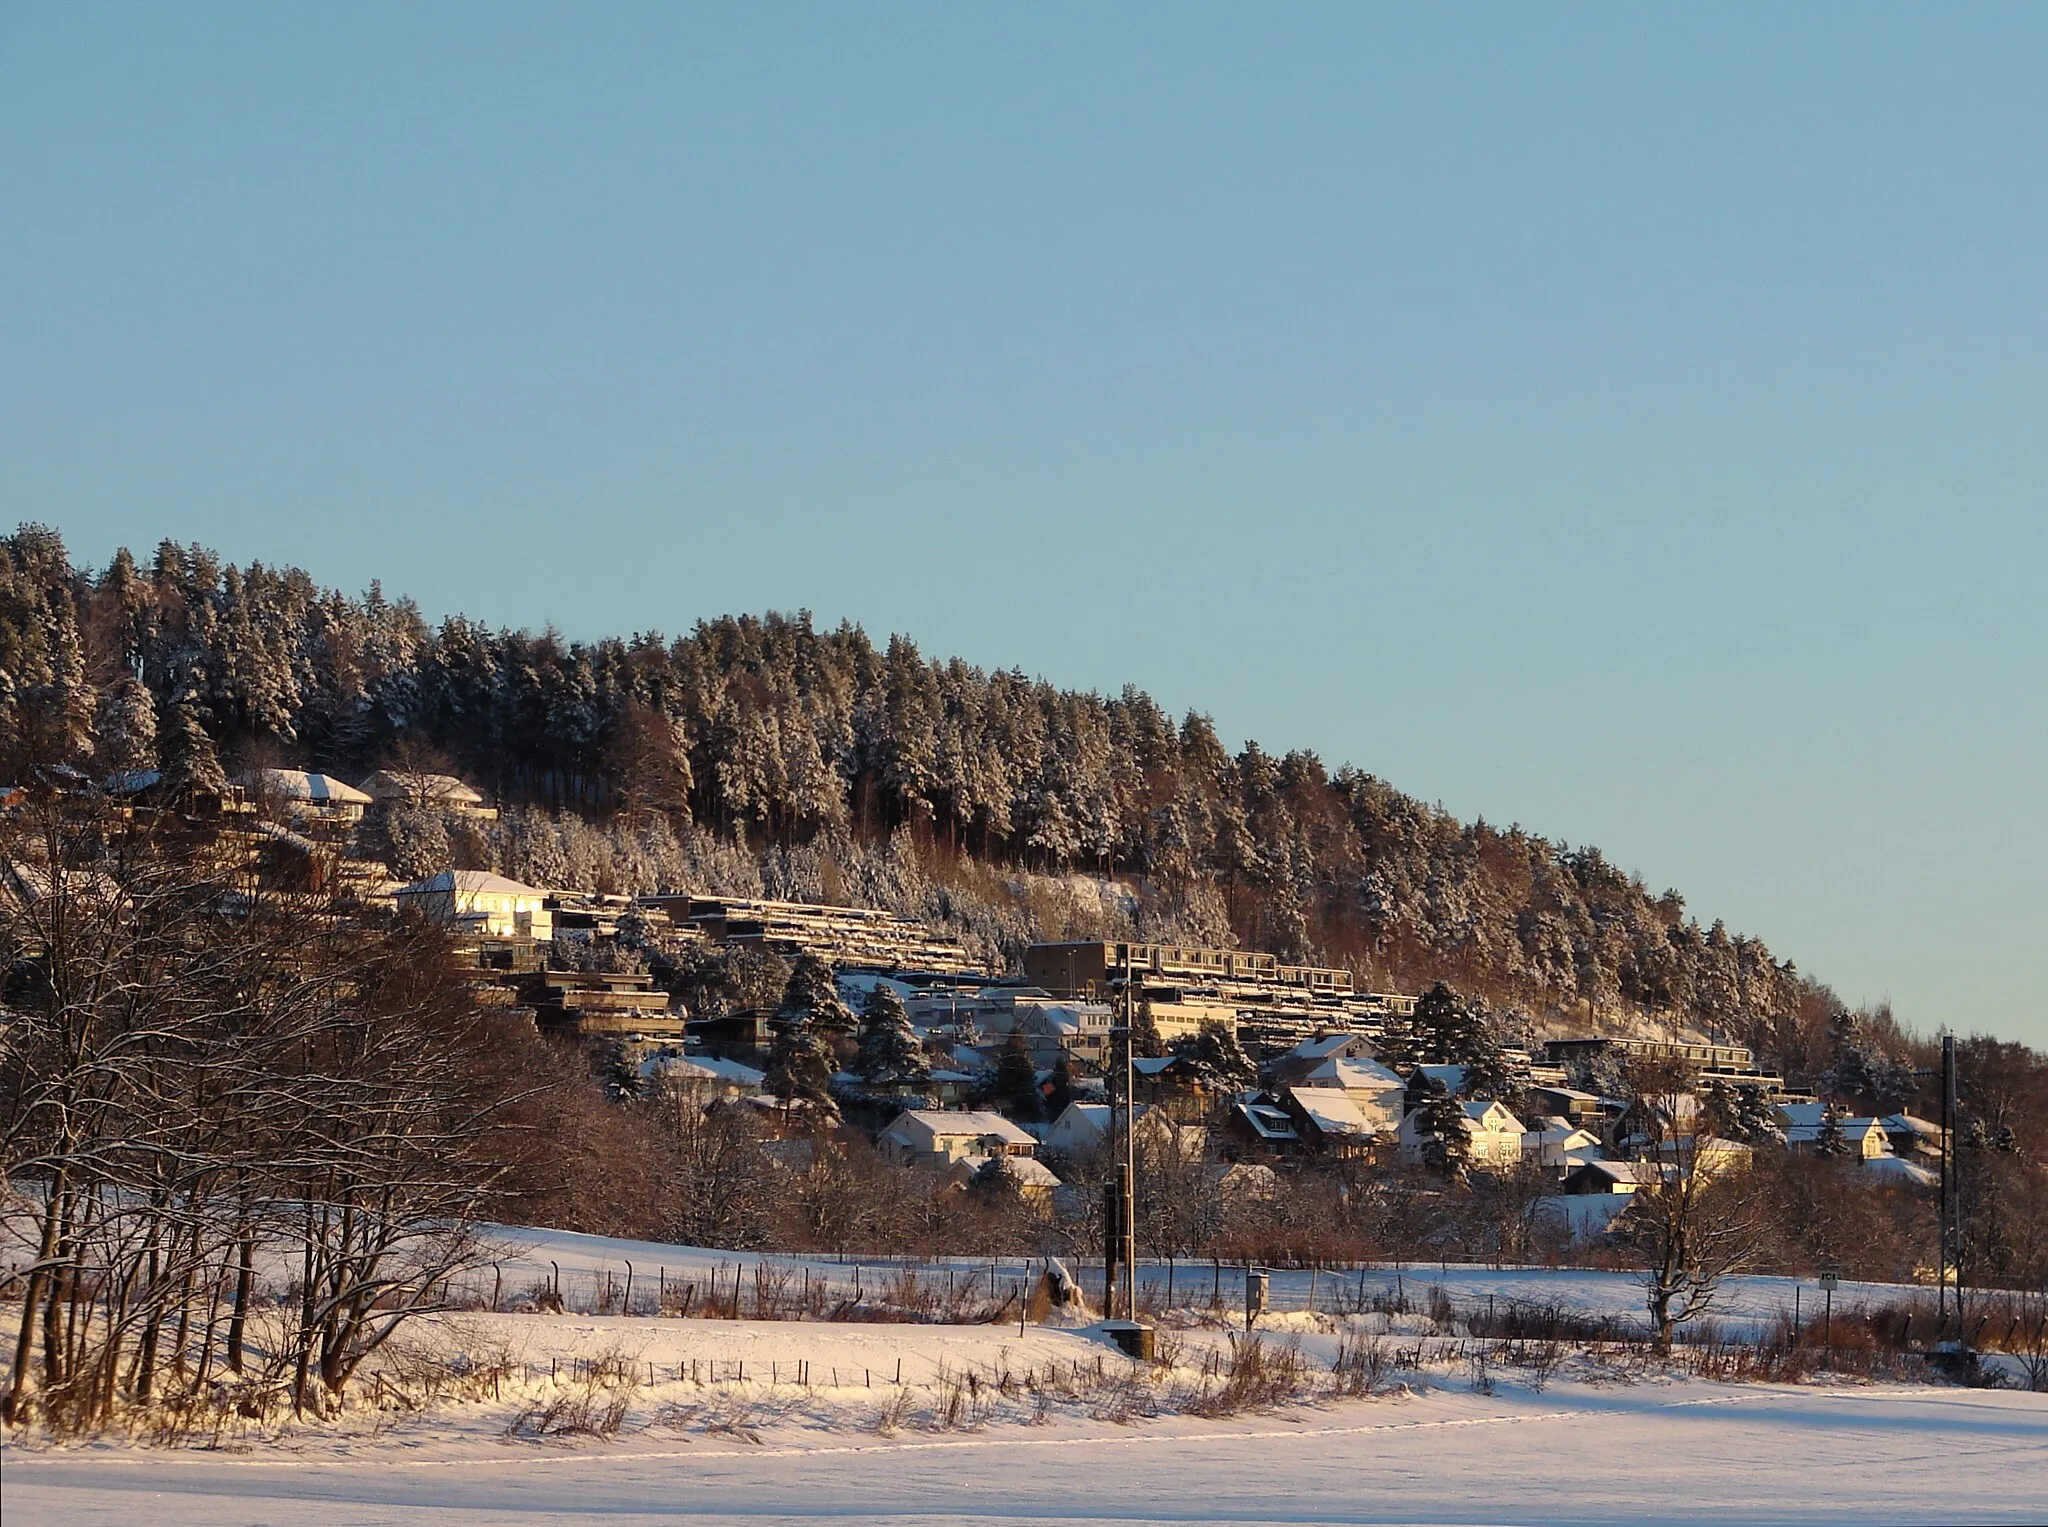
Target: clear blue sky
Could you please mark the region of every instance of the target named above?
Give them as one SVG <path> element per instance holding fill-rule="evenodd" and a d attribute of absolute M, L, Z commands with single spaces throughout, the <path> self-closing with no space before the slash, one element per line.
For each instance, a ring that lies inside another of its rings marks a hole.
<path fill-rule="evenodd" d="M 1892 996 L 1906 1020 L 2048 1040 L 2043 981 L 2048 622 L 2048 6 L 1153 6 L 34 5 L 0 5 L 0 518 L 49 520 L 89 559 L 171 534 L 359 589 L 375 576 L 427 608 L 582 635 L 685 627 L 708 613 L 799 607 L 1082 688 L 1140 682 L 1168 707 L 1210 710 L 1226 736 L 1355 762 L 1453 810 L 1589 843 L 1864 1001 Z"/>

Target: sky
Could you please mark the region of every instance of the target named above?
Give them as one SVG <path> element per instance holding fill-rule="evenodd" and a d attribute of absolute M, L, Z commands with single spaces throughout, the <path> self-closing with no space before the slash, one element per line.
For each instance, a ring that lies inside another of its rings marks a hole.
<path fill-rule="evenodd" d="M 774 608 L 913 636 L 925 650 L 1211 713 L 1224 737 L 1351 762 L 1456 812 L 1587 844 L 1864 1003 L 1891 1000 L 1906 1023 L 2048 1041 L 2043 949 L 2048 719 L 2048 7 L 2028 6 L 747 5 L 0 4 L 0 520 L 53 523 L 83 560 L 173 537 L 488 621 L 595 638 Z"/>

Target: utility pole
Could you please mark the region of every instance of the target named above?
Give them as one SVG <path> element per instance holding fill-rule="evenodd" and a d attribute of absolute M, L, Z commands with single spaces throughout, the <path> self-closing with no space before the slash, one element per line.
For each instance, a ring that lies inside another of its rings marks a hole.
<path fill-rule="evenodd" d="M 1949 1285 L 1953 1264 L 1958 1254 L 1956 1215 L 1958 1192 L 1954 1159 L 1957 1106 L 1957 1092 L 1954 1035 L 1942 1035 L 1941 1174 L 1939 1193 L 1939 1219 L 1940 1245 L 1938 1275 L 1938 1308 L 1937 1343 L 1946 1338 Z M 1957 1274 L 1955 1303 L 1959 1335 L 1962 1323 L 1960 1278 Z"/>
<path fill-rule="evenodd" d="M 1125 1037 L 1125 1068 L 1124 1087 L 1125 1109 L 1124 1156 L 1120 1171 L 1120 1199 L 1122 1215 L 1120 1252 L 1124 1268 L 1124 1319 L 1137 1319 L 1136 1239 L 1135 1110 L 1135 1010 L 1132 986 L 1131 945 L 1125 943 L 1120 946 Z"/>

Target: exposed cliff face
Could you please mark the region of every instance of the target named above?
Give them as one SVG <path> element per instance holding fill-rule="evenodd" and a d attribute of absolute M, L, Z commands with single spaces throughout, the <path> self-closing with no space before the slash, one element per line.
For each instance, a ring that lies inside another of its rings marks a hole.
<path fill-rule="evenodd" d="M 131 769 L 176 746 L 181 768 L 209 741 L 229 761 L 297 762 L 353 775 L 389 762 L 444 762 L 520 810 L 458 848 L 514 875 L 549 868 L 626 887 L 669 877 L 863 901 L 947 918 L 997 949 L 1029 938 L 1118 928 L 1208 941 L 1231 938 L 1296 958 L 1349 965 L 1372 985 L 1414 990 L 1440 977 L 1562 1027 L 1651 1015 L 1754 1044 L 1797 1073 L 1820 1065 L 1835 999 L 1756 941 L 1690 921 L 1676 892 L 1656 895 L 1592 850 L 1453 818 L 1350 766 L 1331 773 L 1312 752 L 1228 751 L 1199 713 L 1175 723 L 1134 687 L 1110 698 L 922 656 L 907 637 L 878 648 L 857 627 L 817 632 L 807 616 L 720 617 L 671 642 L 655 634 L 581 645 L 452 619 L 431 630 L 409 602 L 321 590 L 304 571 L 226 565 L 207 551 L 164 544 L 146 569 L 123 554 L 97 576 L 73 570 L 55 533 L 27 526 L 0 546 L 0 725 L 11 750 Z M 1085 894 L 1075 875 L 1116 880 L 1130 895 Z"/>

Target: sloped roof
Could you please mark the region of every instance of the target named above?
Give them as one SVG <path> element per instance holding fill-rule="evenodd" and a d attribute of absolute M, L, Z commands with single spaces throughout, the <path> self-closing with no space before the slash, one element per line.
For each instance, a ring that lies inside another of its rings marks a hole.
<path fill-rule="evenodd" d="M 414 800 L 480 804 L 484 798 L 479 792 L 458 778 L 444 774 L 389 770 L 380 770 L 365 779 L 360 787 L 373 798 L 399 797 Z"/>
<path fill-rule="evenodd" d="M 247 776 L 248 783 L 290 799 L 330 805 L 366 805 L 372 803 L 370 796 L 341 780 L 323 773 L 282 769 L 260 769 Z"/>
<path fill-rule="evenodd" d="M 1864 1161 L 1864 1169 L 1885 1178 L 1911 1183 L 1922 1187 L 1938 1185 L 1940 1179 L 1937 1173 L 1919 1164 L 1895 1155 L 1884 1155 Z"/>
<path fill-rule="evenodd" d="M 1380 1092 L 1401 1089 L 1406 1084 L 1392 1071 L 1375 1060 L 1347 1057 L 1335 1057 L 1324 1061 L 1309 1072 L 1305 1080 L 1308 1085 L 1329 1085 L 1349 1090 Z"/>
<path fill-rule="evenodd" d="M 1065 1124 L 1069 1130 L 1085 1124 L 1098 1133 L 1106 1135 L 1111 1128 L 1112 1110 L 1110 1104 L 1075 1101 L 1069 1104 L 1054 1122 L 1055 1127 Z"/>
<path fill-rule="evenodd" d="M 1036 1145 L 1036 1138 L 1003 1115 L 990 1111 L 948 1110 L 909 1110 L 890 1126 L 892 1131 L 904 1120 L 913 1120 L 937 1137 L 995 1138 L 1006 1144 Z"/>
<path fill-rule="evenodd" d="M 713 1081 L 750 1088 L 759 1088 L 765 1079 L 765 1072 L 731 1060 L 704 1056 L 668 1057 L 653 1057 L 643 1068 L 643 1074 L 660 1075 L 682 1080 Z"/>
<path fill-rule="evenodd" d="M 447 869 L 403 887 L 395 894 L 402 895 L 458 892 L 495 894 L 524 897 L 545 897 L 544 891 L 487 871 Z"/>
<path fill-rule="evenodd" d="M 1898 1113 L 1882 1119 L 1882 1127 L 1889 1132 L 1897 1133 L 1910 1132 L 1924 1139 L 1939 1141 L 1942 1131 L 1938 1124 L 1908 1113 Z"/>
<path fill-rule="evenodd" d="M 1304 1040 L 1287 1053 L 1292 1058 L 1323 1060 L 1331 1057 L 1355 1041 L 1364 1041 L 1370 1046 L 1370 1037 L 1360 1033 L 1335 1033 Z"/>
<path fill-rule="evenodd" d="M 1619 1183 L 1624 1182 L 1642 1186 L 1652 1185 L 1665 1179 L 1674 1169 L 1665 1164 L 1643 1161 L 1613 1161 L 1593 1158 L 1582 1163 L 1582 1169 Z"/>
<path fill-rule="evenodd" d="M 1489 1114 L 1497 1111 L 1505 1117 L 1505 1123 L 1500 1125 L 1501 1132 L 1523 1133 L 1521 1123 L 1499 1103 L 1491 1100 L 1465 1100 L 1458 1105 L 1472 1126 L 1483 1126 Z"/>
<path fill-rule="evenodd" d="M 1253 1103 L 1240 1103 L 1234 1106 L 1236 1112 L 1261 1140 L 1277 1143 L 1292 1143 L 1299 1141 L 1299 1132 L 1292 1117 L 1284 1110 L 1271 1104 Z"/>
<path fill-rule="evenodd" d="M 1288 1095 L 1321 1133 L 1328 1135 L 1369 1136 L 1376 1132 L 1355 1102 L 1342 1089 L 1330 1087 L 1299 1086 L 1289 1089 Z"/>
<path fill-rule="evenodd" d="M 1047 1165 L 1033 1157 L 1003 1156 L 995 1158 L 992 1170 L 1012 1178 L 1022 1185 L 1051 1188 L 1061 1186 L 1061 1180 Z"/>
<path fill-rule="evenodd" d="M 1841 1116 L 1837 1120 L 1844 1140 L 1859 1143 L 1874 1132 L 1884 1136 L 1888 1147 L 1889 1139 L 1880 1120 L 1870 1116 L 1856 1117 Z M 1818 1142 L 1825 1130 L 1825 1120 L 1820 1119 L 1811 1124 L 1797 1123 L 1788 1125 L 1785 1132 L 1787 1144 L 1813 1144 Z"/>

